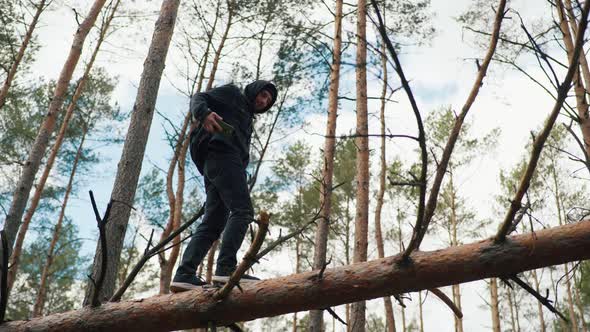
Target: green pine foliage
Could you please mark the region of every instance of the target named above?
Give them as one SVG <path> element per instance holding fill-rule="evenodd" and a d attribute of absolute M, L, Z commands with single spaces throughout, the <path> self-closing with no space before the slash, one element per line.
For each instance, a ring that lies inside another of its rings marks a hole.
<path fill-rule="evenodd" d="M 67 311 L 79 307 L 82 300 L 79 290 L 86 281 L 86 267 L 90 262 L 89 257 L 80 256 L 80 250 L 83 239 L 79 238 L 78 228 L 70 219 L 66 217 L 56 248 L 54 260 L 48 280 L 48 290 L 44 314 Z M 20 270 L 9 300 L 7 312 L 7 318 L 14 320 L 29 318 L 37 293 L 42 272 L 52 235 L 53 227 L 47 227 L 48 224 L 53 224 L 53 219 L 42 218 L 36 223 L 35 231 L 33 235 L 34 239 L 25 248 L 21 257 Z"/>

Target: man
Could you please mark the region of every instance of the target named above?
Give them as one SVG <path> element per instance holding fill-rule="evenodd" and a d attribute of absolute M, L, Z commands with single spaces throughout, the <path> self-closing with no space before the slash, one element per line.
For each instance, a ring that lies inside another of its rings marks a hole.
<path fill-rule="evenodd" d="M 275 103 L 277 96 L 277 88 L 270 81 L 258 80 L 246 86 L 243 93 L 233 84 L 224 85 L 203 93 L 198 93 L 192 97 L 190 107 L 195 127 L 191 132 L 191 156 L 200 173 L 204 175 L 206 194 L 205 213 L 202 221 L 198 226 L 185 251 L 170 288 L 172 292 L 179 292 L 200 287 L 207 283 L 196 276 L 196 270 L 215 240 L 224 232 L 213 281 L 226 282 L 238 263 L 236 255 L 244 239 L 248 225 L 253 219 L 253 210 L 250 198 L 245 170 L 249 161 L 249 149 L 254 115 L 266 112 Z M 258 278 L 245 275 L 241 281 L 252 281 Z"/>

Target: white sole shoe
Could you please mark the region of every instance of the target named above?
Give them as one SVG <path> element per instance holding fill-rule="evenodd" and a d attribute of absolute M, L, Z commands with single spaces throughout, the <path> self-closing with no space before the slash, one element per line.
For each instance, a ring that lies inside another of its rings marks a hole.
<path fill-rule="evenodd" d="M 206 285 L 194 285 L 190 283 L 180 282 L 172 282 L 170 285 L 170 291 L 174 293 L 177 293 L 195 289 L 201 289 L 201 288 Z"/>
<path fill-rule="evenodd" d="M 229 276 L 213 276 L 212 279 L 213 282 L 217 283 L 224 284 L 228 282 L 230 278 Z M 248 283 L 262 281 L 258 279 L 241 278 L 239 282 L 242 283 Z"/>

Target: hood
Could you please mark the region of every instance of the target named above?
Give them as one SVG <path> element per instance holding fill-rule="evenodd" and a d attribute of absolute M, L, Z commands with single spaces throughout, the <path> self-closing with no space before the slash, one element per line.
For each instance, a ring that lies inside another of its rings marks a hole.
<path fill-rule="evenodd" d="M 256 97 L 259 92 L 264 89 L 268 90 L 271 94 L 272 98 L 271 102 L 268 107 L 262 110 L 258 111 L 254 111 L 254 113 L 264 113 L 270 109 L 275 102 L 277 98 L 277 90 L 274 84 L 269 81 L 263 80 L 257 80 L 245 86 L 244 93 L 250 104 L 253 105 Z"/>

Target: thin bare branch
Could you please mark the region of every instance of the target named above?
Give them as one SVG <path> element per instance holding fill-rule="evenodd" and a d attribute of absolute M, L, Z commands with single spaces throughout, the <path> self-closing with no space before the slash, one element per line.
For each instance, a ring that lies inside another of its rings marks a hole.
<path fill-rule="evenodd" d="M 260 215 L 258 223 L 258 229 L 256 236 L 249 249 L 242 260 L 242 261 L 230 277 L 228 282 L 218 291 L 213 295 L 213 299 L 217 301 L 221 301 L 229 295 L 234 286 L 238 285 L 242 276 L 256 261 L 257 254 L 264 241 L 268 229 L 270 217 L 269 213 L 262 211 Z"/>
<path fill-rule="evenodd" d="M 532 295 L 542 304 L 552 312 L 559 316 L 564 321 L 568 322 L 568 319 L 552 305 L 552 302 L 549 298 L 548 291 L 545 297 L 542 296 L 525 282 L 520 279 L 515 275 L 509 278 L 525 290 Z M 505 282 L 507 281 L 503 279 Z"/>
<path fill-rule="evenodd" d="M 118 302 L 131 284 L 137 275 L 141 270 L 147 261 L 152 257 L 158 254 L 161 248 L 162 248 L 190 226 L 203 215 L 204 211 L 204 206 L 202 206 L 198 212 L 190 219 L 178 228 L 171 232 L 168 237 L 164 238 L 160 242 L 147 252 L 144 252 L 144 254 L 139 261 L 134 267 L 123 283 L 115 293 L 110 299 L 109 302 Z"/>

